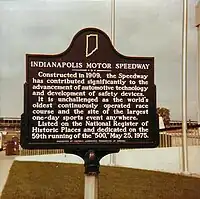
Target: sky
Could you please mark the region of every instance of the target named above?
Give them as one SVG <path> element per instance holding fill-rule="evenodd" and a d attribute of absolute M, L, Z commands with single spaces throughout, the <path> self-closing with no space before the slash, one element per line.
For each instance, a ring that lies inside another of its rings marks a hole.
<path fill-rule="evenodd" d="M 36 0 L 32 1 L 28 0 L 0 0 L 0 116 L 7 116 L 20 117 L 23 111 L 23 85 L 25 81 L 25 53 L 55 54 L 63 52 L 69 45 L 74 35 L 80 30 L 87 27 L 95 27 L 101 29 L 110 36 L 111 32 L 111 0 Z M 165 107 L 169 109 L 173 120 L 181 120 L 182 116 L 181 102 L 182 98 L 181 93 L 181 55 L 182 33 L 182 0 L 116 0 L 116 35 L 115 48 L 122 54 L 129 56 L 151 56 L 155 57 L 155 81 L 157 88 L 157 107 Z M 196 0 L 189 0 L 188 50 L 188 84 L 187 119 L 197 120 L 197 110 L 198 106 L 197 102 L 197 31 L 195 25 L 195 10 Z"/>

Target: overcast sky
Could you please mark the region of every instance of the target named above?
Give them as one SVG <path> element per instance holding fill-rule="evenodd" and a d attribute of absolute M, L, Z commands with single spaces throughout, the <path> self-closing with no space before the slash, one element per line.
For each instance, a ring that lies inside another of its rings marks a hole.
<path fill-rule="evenodd" d="M 73 0 L 36 0 L 32 1 L 24 0 L 0 0 L 0 116 L 15 116 L 19 117 L 23 111 L 23 84 L 25 80 L 25 70 L 24 59 L 26 53 L 44 53 L 46 54 L 63 52 L 69 45 L 73 37 L 80 29 L 88 27 L 96 27 L 101 29 L 110 35 L 111 29 L 110 24 L 111 20 L 110 15 L 110 0 L 101 0 L 97 1 L 87 0 L 81 0 L 77 1 Z M 132 56 L 155 56 L 155 68 L 157 92 L 158 106 L 166 107 L 170 109 L 172 119 L 181 119 L 181 50 L 182 0 L 116 0 L 116 47 L 119 52 L 125 55 Z M 197 37 L 195 25 L 195 10 L 196 0 L 189 0 L 189 24 L 188 47 L 188 119 L 197 120 L 197 55 Z"/>

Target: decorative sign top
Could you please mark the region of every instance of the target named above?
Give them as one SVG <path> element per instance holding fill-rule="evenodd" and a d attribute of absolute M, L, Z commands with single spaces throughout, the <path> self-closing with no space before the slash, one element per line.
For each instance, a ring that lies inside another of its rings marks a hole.
<path fill-rule="evenodd" d="M 86 28 L 77 33 L 74 37 L 68 49 L 60 54 L 52 55 L 26 54 L 26 82 L 24 85 L 24 112 L 22 115 L 21 144 L 23 148 L 66 148 L 70 149 L 107 148 L 136 148 L 157 147 L 159 142 L 159 131 L 158 118 L 156 112 L 156 87 L 154 83 L 154 57 L 129 57 L 122 55 L 115 50 L 109 38 L 103 31 L 93 28 Z"/>

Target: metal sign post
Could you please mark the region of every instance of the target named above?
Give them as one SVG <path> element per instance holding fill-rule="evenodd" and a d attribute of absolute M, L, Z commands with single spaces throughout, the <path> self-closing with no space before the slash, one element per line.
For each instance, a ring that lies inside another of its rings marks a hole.
<path fill-rule="evenodd" d="M 99 169 L 100 163 L 98 158 L 93 150 L 89 150 L 86 154 L 84 158 L 85 164 L 85 180 L 84 195 L 84 199 L 98 199 L 98 185 Z"/>
<path fill-rule="evenodd" d="M 98 173 L 97 175 L 95 174 L 91 175 L 85 174 L 85 179 L 84 194 L 84 199 L 98 199 Z"/>
<path fill-rule="evenodd" d="M 88 150 L 83 157 L 84 161 L 85 171 L 85 178 L 84 195 L 84 199 L 98 199 L 99 191 L 99 176 L 100 170 L 99 172 L 100 164 L 100 160 L 105 156 L 111 153 L 118 153 L 119 151 L 119 149 L 114 149 L 110 150 Z"/>
<path fill-rule="evenodd" d="M 84 160 L 84 165 L 85 169 L 84 176 L 84 199 L 98 199 L 99 191 L 99 176 L 100 170 L 99 172 L 100 166 L 100 160 L 105 156 L 109 154 L 116 153 L 117 153 L 121 150 L 120 149 L 116 149 L 112 148 L 114 149 L 91 149 L 79 150 L 75 150 L 65 149 L 64 152 L 68 154 L 74 154 L 80 157 Z"/>

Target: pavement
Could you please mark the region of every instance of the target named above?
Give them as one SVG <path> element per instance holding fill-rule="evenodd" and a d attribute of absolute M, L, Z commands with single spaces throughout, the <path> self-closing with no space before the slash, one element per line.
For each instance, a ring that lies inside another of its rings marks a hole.
<path fill-rule="evenodd" d="M 6 183 L 9 172 L 10 169 L 16 156 L 5 156 L 5 151 L 1 151 L 0 154 L 0 197 L 3 190 L 5 183 Z"/>

